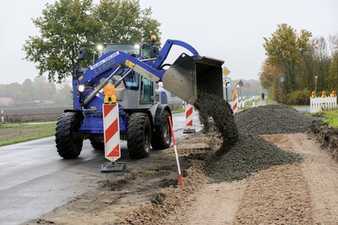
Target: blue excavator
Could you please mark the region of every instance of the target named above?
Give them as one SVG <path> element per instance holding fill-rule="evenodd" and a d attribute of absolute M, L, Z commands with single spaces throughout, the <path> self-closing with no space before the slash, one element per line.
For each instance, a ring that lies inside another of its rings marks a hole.
<path fill-rule="evenodd" d="M 73 159 L 80 156 L 84 139 L 89 139 L 94 149 L 100 150 L 104 149 L 103 136 L 103 123 L 102 108 L 105 98 L 104 88 L 110 85 L 116 89 L 116 96 L 119 107 L 119 123 L 121 139 L 126 140 L 130 158 L 137 159 L 148 156 L 151 150 L 167 149 L 171 143 L 171 135 L 169 121 L 171 114 L 169 106 L 160 102 L 156 88 L 161 81 L 164 88 L 190 104 L 195 104 L 200 94 L 207 93 L 223 98 L 223 84 L 222 69 L 223 61 L 200 56 L 197 50 L 187 43 L 177 40 L 167 40 L 161 49 L 153 42 L 140 45 L 136 44 L 118 44 L 107 45 L 93 65 L 85 69 L 78 67 L 74 71 L 72 79 L 73 108 L 65 110 L 63 114 L 58 118 L 56 132 L 56 145 L 59 155 L 65 159 Z M 178 46 L 184 50 L 172 64 L 165 63 L 173 46 Z M 85 52 L 81 50 L 78 58 L 79 64 L 85 57 Z"/>

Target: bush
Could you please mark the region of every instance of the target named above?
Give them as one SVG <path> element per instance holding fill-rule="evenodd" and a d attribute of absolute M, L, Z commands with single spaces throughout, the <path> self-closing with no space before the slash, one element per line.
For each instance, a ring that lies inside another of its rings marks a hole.
<path fill-rule="evenodd" d="M 306 90 L 300 90 L 294 91 L 288 94 L 287 95 L 286 104 L 293 105 L 309 105 L 310 103 L 310 94 L 311 94 L 309 90 L 305 89 Z"/>

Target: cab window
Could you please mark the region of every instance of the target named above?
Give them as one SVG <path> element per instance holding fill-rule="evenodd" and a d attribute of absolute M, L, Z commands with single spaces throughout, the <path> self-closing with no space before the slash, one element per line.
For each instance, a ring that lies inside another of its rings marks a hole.
<path fill-rule="evenodd" d="M 128 89 L 132 89 L 137 90 L 139 86 L 139 81 L 140 75 L 134 72 L 131 72 L 124 80 L 125 84 Z"/>
<path fill-rule="evenodd" d="M 140 103 L 143 104 L 152 104 L 153 102 L 153 97 L 154 93 L 153 82 L 150 80 L 146 78 L 142 77 L 141 80 L 141 88 L 140 93 L 141 91 L 140 99 Z"/>

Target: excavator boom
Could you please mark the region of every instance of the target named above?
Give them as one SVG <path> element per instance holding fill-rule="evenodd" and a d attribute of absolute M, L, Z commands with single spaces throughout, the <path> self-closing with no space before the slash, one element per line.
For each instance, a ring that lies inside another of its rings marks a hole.
<path fill-rule="evenodd" d="M 128 67 L 130 69 L 154 82 L 162 81 L 165 89 L 173 93 L 185 101 L 194 104 L 200 94 L 206 93 L 216 95 L 223 98 L 223 93 L 222 70 L 223 61 L 200 56 L 196 49 L 184 42 L 176 40 L 167 40 L 155 61 L 151 63 L 142 60 L 127 53 L 123 52 L 117 51 L 107 56 L 90 67 L 88 73 L 92 77 L 97 76 L 112 68 Z M 167 58 L 173 45 L 176 45 L 182 47 L 189 51 L 191 55 L 184 53 L 179 56 L 172 65 L 164 64 L 170 68 L 165 69 L 163 64 Z M 105 85 L 101 85 L 85 100 L 85 104 L 89 103 L 96 94 Z M 120 70 L 115 69 L 113 73 L 108 77 L 109 79 Z"/>

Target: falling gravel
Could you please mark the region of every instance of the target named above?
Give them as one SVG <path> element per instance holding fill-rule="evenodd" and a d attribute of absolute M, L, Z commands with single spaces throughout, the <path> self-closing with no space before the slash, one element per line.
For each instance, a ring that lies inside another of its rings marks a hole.
<path fill-rule="evenodd" d="M 204 131 L 209 131 L 210 125 L 210 119 L 212 119 L 212 123 L 220 135 L 222 142 L 219 149 L 218 148 L 217 154 L 222 154 L 226 152 L 230 149 L 232 145 L 236 143 L 238 139 L 238 131 L 233 114 L 229 105 L 226 101 L 218 96 L 213 95 L 205 93 L 200 94 L 199 98 L 194 105 L 199 111 L 200 120 L 204 127 Z"/>
<path fill-rule="evenodd" d="M 255 135 L 265 134 L 288 133 L 304 132 L 308 130 L 313 120 L 312 118 L 303 114 L 298 112 L 294 109 L 284 105 L 265 105 L 267 106 L 262 106 L 248 109 L 241 112 L 236 115 L 235 118 L 237 126 L 240 132 L 243 133 Z"/>

